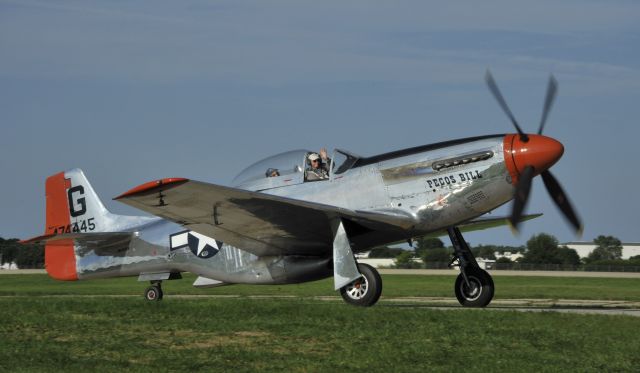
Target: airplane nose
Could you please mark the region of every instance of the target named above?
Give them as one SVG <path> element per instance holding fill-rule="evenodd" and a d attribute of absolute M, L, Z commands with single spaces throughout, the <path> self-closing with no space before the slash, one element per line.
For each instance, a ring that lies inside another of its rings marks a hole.
<path fill-rule="evenodd" d="M 528 141 L 523 142 L 518 134 L 505 135 L 504 144 L 504 150 L 505 162 L 514 184 L 517 183 L 518 177 L 526 166 L 534 166 L 534 176 L 538 175 L 552 166 L 560 159 L 563 154 L 564 150 L 563 144 L 552 138 L 541 135 L 528 135 Z"/>

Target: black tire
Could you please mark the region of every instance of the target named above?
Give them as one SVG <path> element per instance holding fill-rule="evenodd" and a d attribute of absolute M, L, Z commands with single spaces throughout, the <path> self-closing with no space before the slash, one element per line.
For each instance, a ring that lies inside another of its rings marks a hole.
<path fill-rule="evenodd" d="M 470 267 L 466 269 L 466 275 L 471 286 L 470 288 L 465 282 L 462 273 L 458 275 L 455 284 L 455 294 L 460 304 L 465 307 L 486 307 L 491 301 L 494 295 L 494 284 L 491 276 L 483 269 Z"/>
<path fill-rule="evenodd" d="M 163 296 L 163 293 L 161 288 L 157 286 L 150 286 L 145 290 L 145 294 L 144 295 L 146 300 L 151 301 L 158 301 L 162 300 Z"/>
<path fill-rule="evenodd" d="M 358 270 L 363 276 L 350 284 L 340 289 L 341 296 L 345 302 L 352 305 L 366 307 L 373 306 L 380 298 L 382 291 L 382 280 L 377 270 L 371 266 L 366 264 L 358 264 Z"/>

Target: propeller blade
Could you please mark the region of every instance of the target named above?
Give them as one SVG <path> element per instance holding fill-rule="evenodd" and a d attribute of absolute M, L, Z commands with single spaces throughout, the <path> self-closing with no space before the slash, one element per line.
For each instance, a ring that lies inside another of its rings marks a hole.
<path fill-rule="evenodd" d="M 546 188 L 549 194 L 567 219 L 575 229 L 576 233 L 580 235 L 583 228 L 582 224 L 565 193 L 556 178 L 548 171 L 543 171 L 541 175 Z"/>
<path fill-rule="evenodd" d="M 534 173 L 534 168 L 531 166 L 526 166 L 519 178 L 514 195 L 514 200 L 511 217 L 509 219 L 512 227 L 517 230 L 517 227 L 521 220 L 523 212 L 528 200 Z"/>
<path fill-rule="evenodd" d="M 547 118 L 549 112 L 552 108 L 557 91 L 558 84 L 555 78 L 551 74 L 550 76 L 546 94 L 543 112 L 538 132 L 538 134 L 542 134 Z"/>
<path fill-rule="evenodd" d="M 484 77 L 491 92 L 494 96 L 503 110 L 509 118 L 519 134 L 522 141 L 524 142 L 528 141 L 528 137 L 522 130 L 518 124 L 514 116 L 510 110 L 497 85 L 492 75 L 488 69 Z"/>

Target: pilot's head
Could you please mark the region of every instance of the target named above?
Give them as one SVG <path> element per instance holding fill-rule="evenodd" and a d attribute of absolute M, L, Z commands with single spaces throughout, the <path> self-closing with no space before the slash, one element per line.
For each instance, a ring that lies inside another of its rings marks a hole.
<path fill-rule="evenodd" d="M 312 168 L 319 168 L 321 165 L 321 161 L 320 156 L 316 153 L 311 153 L 308 157 L 310 164 Z"/>
<path fill-rule="evenodd" d="M 266 176 L 269 177 L 273 177 L 280 176 L 278 169 L 273 168 L 269 168 L 266 172 Z"/>

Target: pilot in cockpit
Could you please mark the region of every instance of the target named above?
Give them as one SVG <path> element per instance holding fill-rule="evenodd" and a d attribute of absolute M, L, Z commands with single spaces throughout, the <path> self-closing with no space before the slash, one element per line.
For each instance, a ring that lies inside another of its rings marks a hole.
<path fill-rule="evenodd" d="M 308 166 L 305 172 L 305 181 L 313 181 L 324 180 L 329 178 L 329 168 L 330 158 L 328 158 L 326 149 L 322 148 L 320 151 L 320 154 L 316 153 L 312 153 L 308 155 Z"/>
<path fill-rule="evenodd" d="M 265 175 L 267 178 L 271 177 L 275 177 L 280 176 L 280 173 L 278 169 L 274 168 L 268 168 L 268 169 L 265 174 Z"/>

